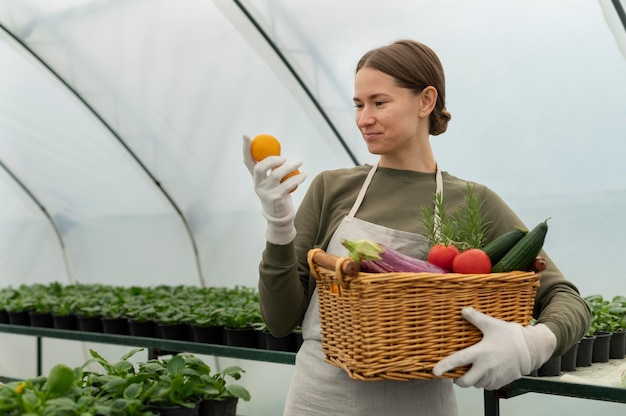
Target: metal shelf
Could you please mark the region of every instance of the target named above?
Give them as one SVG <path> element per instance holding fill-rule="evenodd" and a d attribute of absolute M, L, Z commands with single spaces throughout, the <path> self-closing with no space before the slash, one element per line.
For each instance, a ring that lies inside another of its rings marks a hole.
<path fill-rule="evenodd" d="M 68 330 L 8 324 L 0 324 L 0 332 L 37 337 L 38 372 L 41 373 L 41 338 L 52 338 L 110 344 L 124 345 L 164 351 L 175 351 L 244 359 L 250 360 L 293 365 L 295 361 L 295 352 L 287 352 L 183 341 L 82 331 L 78 330 Z M 534 377 L 526 376 L 496 391 L 484 390 L 484 416 L 500 416 L 499 400 L 512 398 L 527 393 L 537 393 L 623 403 L 626 403 L 626 388 L 600 384 L 596 382 L 585 382 L 584 372 L 579 372 L 584 376 L 577 378 L 578 382 L 564 381 L 565 376 L 561 377 Z M 613 360 L 606 364 L 593 364 L 595 370 L 600 372 L 617 364 L 626 366 L 626 359 L 622 360 Z"/>
<path fill-rule="evenodd" d="M 28 326 L 9 324 L 0 324 L 0 332 L 38 337 L 38 363 L 40 363 L 41 349 L 41 338 L 52 338 L 110 344 L 124 345 L 169 351 L 187 352 L 201 354 L 268 362 L 286 364 L 295 364 L 295 353 L 280 351 L 212 344 L 175 340 L 93 332 Z"/>
<path fill-rule="evenodd" d="M 499 400 L 512 398 L 527 393 L 537 393 L 621 403 L 626 403 L 626 388 L 618 386 L 620 372 L 626 370 L 626 359 L 611 360 L 607 363 L 595 363 L 590 367 L 571 373 L 565 373 L 557 377 L 537 377 L 525 376 L 502 388 L 494 391 L 484 390 L 485 416 L 500 416 Z M 593 377 L 593 374 L 611 374 L 615 380 L 610 383 Z"/>

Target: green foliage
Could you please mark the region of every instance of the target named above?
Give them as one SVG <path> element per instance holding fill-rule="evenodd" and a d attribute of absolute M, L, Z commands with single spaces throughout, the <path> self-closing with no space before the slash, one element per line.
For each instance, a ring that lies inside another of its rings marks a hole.
<path fill-rule="evenodd" d="M 231 367 L 211 375 L 211 369 L 199 359 L 190 354 L 178 354 L 168 360 L 158 359 L 136 364 L 131 363 L 128 359 L 142 349 L 134 349 L 115 362 L 110 362 L 91 349 L 91 358 L 81 366 L 71 370 L 62 364 L 52 369 L 49 375 L 0 385 L 0 414 L 9 416 L 26 415 L 59 416 L 119 416 L 152 416 L 149 406 L 156 405 L 161 406 L 174 405 L 193 406 L 200 400 L 221 400 L 233 397 L 248 401 L 251 395 L 244 387 L 227 381 L 239 380 L 243 371 L 240 367 Z M 230 288 L 177 286 L 133 287 L 117 287 L 101 284 L 78 284 L 64 285 L 54 282 L 47 285 L 39 284 L 0 288 L 0 309 L 11 311 L 48 311 L 61 315 L 73 314 L 114 318 L 123 317 L 136 320 L 178 322 L 208 326 L 231 326 L 237 328 L 257 327 L 263 324 L 260 313 L 258 293 L 255 288 L 239 287 Z M 87 371 L 88 366 L 99 365 L 103 371 Z"/>
<path fill-rule="evenodd" d="M 176 406 L 195 407 L 200 400 L 221 400 L 232 397 L 250 401 L 250 394 L 243 386 L 226 382 L 226 376 L 238 381 L 244 371 L 234 365 L 212 375 L 210 366 L 192 354 L 178 354 L 169 359 L 154 359 L 133 364 L 128 359 L 143 349 L 139 348 L 130 351 L 115 362 L 109 362 L 94 350 L 90 350 L 91 358 L 74 370 L 61 363 L 53 368 L 47 376 L 0 384 L 0 414 L 11 416 L 24 415 L 61 416 L 87 416 L 94 415 L 115 416 L 119 415 L 134 416 L 151 416 L 156 415 L 149 409 L 157 407 Z M 88 371 L 88 366 L 99 364 L 103 371 Z"/>
<path fill-rule="evenodd" d="M 598 331 L 604 331 L 613 332 L 626 329 L 626 297 L 619 295 L 610 300 L 604 299 L 602 295 L 597 294 L 585 297 L 584 299 L 591 309 L 592 315 L 592 321 L 589 329 L 588 334 L 591 335 Z"/>
<path fill-rule="evenodd" d="M 455 245 L 461 252 L 473 248 L 481 248 L 484 244 L 489 225 L 482 213 L 482 201 L 477 198 L 474 193 L 474 185 L 468 181 L 464 196 L 464 204 L 453 215 L 449 216 L 446 210 L 447 206 L 441 193 L 434 193 L 433 198 L 433 206 L 422 207 L 421 211 L 423 224 L 427 230 L 426 234 L 431 246 L 436 244 L 449 245 Z"/>
<path fill-rule="evenodd" d="M 202 326 L 229 326 L 239 328 L 249 327 L 262 323 L 259 306 L 258 291 L 254 288 L 237 286 L 232 288 L 214 287 L 203 288 L 188 286 L 121 287 L 101 284 L 80 284 L 62 285 L 57 282 L 47 284 L 21 285 L 17 288 L 7 287 L 0 289 L 0 309 L 17 312 L 24 311 L 51 312 L 58 315 L 65 315 L 75 314 L 89 317 L 124 318 L 140 321 L 151 321 L 168 324 L 177 323 L 186 323 Z"/>

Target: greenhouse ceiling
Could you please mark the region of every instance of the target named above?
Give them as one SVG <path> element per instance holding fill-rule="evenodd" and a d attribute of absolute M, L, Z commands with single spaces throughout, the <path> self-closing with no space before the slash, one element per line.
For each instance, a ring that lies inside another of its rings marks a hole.
<path fill-rule="evenodd" d="M 253 284 L 264 241 L 264 224 L 249 176 L 241 160 L 241 136 L 268 132 L 280 138 L 286 157 L 301 160 L 310 179 L 321 170 L 372 162 L 353 123 L 352 86 L 355 62 L 368 49 L 402 38 L 413 38 L 432 46 L 446 67 L 448 105 L 453 117 L 448 133 L 433 140 L 440 164 L 453 173 L 487 183 L 505 196 L 521 202 L 543 195 L 572 195 L 582 198 L 594 193 L 625 191 L 623 154 L 626 129 L 626 1 L 407 1 L 380 1 L 194 0 L 0 0 L 0 280 L 0 285 L 52 281 L 124 284 Z M 293 195 L 297 203 L 306 191 L 306 184 Z"/>

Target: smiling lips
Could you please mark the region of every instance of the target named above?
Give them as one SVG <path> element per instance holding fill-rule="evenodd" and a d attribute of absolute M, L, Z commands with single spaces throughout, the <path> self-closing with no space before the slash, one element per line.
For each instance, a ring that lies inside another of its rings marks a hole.
<path fill-rule="evenodd" d="M 363 138 L 367 141 L 374 139 L 380 136 L 383 133 L 371 132 L 362 132 L 362 134 Z"/>

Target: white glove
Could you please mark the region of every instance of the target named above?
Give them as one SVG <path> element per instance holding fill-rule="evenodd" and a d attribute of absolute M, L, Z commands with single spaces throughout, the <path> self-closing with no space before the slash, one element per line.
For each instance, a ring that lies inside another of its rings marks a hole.
<path fill-rule="evenodd" d="M 523 326 L 517 323 L 507 322 L 486 315 L 470 307 L 462 310 L 463 317 L 480 329 L 483 334 L 483 339 L 476 344 L 454 353 L 438 362 L 433 369 L 433 374 L 439 376 L 457 367 L 471 364 L 471 368 L 463 375 L 454 381 L 460 387 L 467 387 L 471 386 L 493 390 L 497 389 L 527 374 L 539 367 L 549 359 L 556 347 L 556 337 L 546 325 Z"/>
<path fill-rule="evenodd" d="M 303 182 L 306 178 L 306 174 L 302 173 L 290 177 L 281 183 L 281 179 L 301 166 L 303 162 L 297 161 L 287 162 L 283 156 L 270 156 L 257 163 L 251 156 L 251 138 L 244 134 L 243 147 L 244 163 L 252 176 L 255 191 L 261 202 L 263 215 L 266 219 L 268 224 L 266 234 L 267 242 L 278 245 L 284 245 L 294 241 L 296 234 L 294 223 L 295 211 L 290 192 Z"/>

